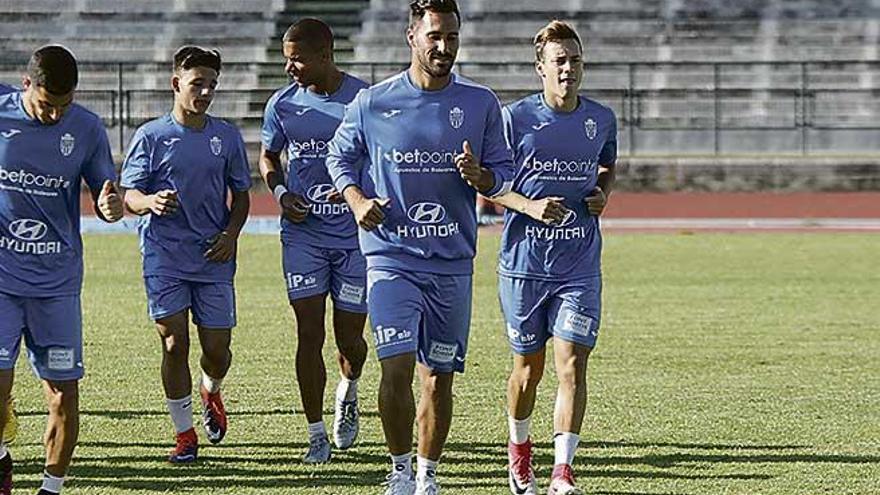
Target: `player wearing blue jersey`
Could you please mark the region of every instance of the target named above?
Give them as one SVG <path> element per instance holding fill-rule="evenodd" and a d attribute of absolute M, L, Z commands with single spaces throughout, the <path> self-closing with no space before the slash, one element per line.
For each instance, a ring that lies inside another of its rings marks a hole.
<path fill-rule="evenodd" d="M 208 439 L 214 444 L 223 439 L 227 429 L 227 419 L 219 389 L 231 363 L 231 329 L 236 323 L 233 280 L 236 267 L 237 240 L 248 215 L 250 178 L 249 167 L 241 134 L 233 125 L 206 114 L 214 97 L 221 66 L 220 53 L 193 46 L 183 46 L 175 54 L 171 85 L 174 92 L 174 104 L 171 112 L 140 127 L 133 136 L 123 168 L 121 185 L 125 188 L 125 204 L 130 211 L 141 216 L 139 230 L 149 314 L 154 321 L 162 341 L 162 378 L 167 404 L 176 433 L 176 446 L 168 459 L 173 463 L 194 462 L 197 456 L 198 442 L 192 419 L 192 384 L 189 366 L 189 314 L 197 327 L 202 353 L 200 361 L 202 372 L 200 391 L 203 423 Z"/>
<path fill-rule="evenodd" d="M 536 494 L 537 489 L 533 470 L 529 426 L 537 388 L 544 371 L 546 342 L 554 336 L 554 361 L 559 382 L 554 417 L 554 465 L 548 495 L 574 495 L 584 493 L 576 486 L 571 468 L 586 407 L 587 387 L 586 379 L 587 361 L 598 335 L 601 303 L 601 240 L 598 217 L 604 209 L 615 179 L 616 143 L 616 118 L 611 109 L 578 94 L 583 76 L 582 46 L 576 31 L 565 22 L 552 21 L 535 36 L 536 66 L 544 91 L 517 101 L 504 109 L 505 129 L 518 169 L 512 193 L 498 201 L 507 206 L 499 266 L 499 292 L 509 342 L 514 352 L 513 367 L 508 383 L 510 487 L 514 495 Z M 548 204 L 550 225 L 538 222 L 525 213 L 539 197 Z"/>
<path fill-rule="evenodd" d="M 9 398 L 7 402 L 6 418 L 2 432 L 2 442 L 8 445 L 14 443 L 17 436 L 18 428 L 18 420 L 15 411 L 15 404 L 14 397 L 10 391 Z M 5 84 L 0 83 L 0 94 L 4 94 L 16 91 L 16 88 Z"/>
<path fill-rule="evenodd" d="M 437 494 L 436 469 L 451 424 L 453 372 L 463 372 L 469 334 L 473 261 L 476 245 L 476 192 L 492 197 L 508 191 L 513 174 L 512 156 L 504 138 L 499 101 L 489 89 L 454 75 L 451 71 L 458 50 L 460 17 L 455 0 L 419 0 L 410 4 L 410 21 L 406 36 L 412 52 L 410 69 L 361 92 L 347 108 L 344 120 L 330 144 L 327 165 L 336 187 L 343 194 L 361 228 L 358 238 L 367 263 L 369 313 L 382 372 L 378 405 L 392 461 L 386 495 Z M 413 475 L 411 457 L 414 418 L 418 414 L 417 474 Z M 411 390 L 415 368 L 419 372 L 421 395 L 417 411 Z"/>
<path fill-rule="evenodd" d="M 32 367 L 42 381 L 49 412 L 45 437 L 46 461 L 40 495 L 60 493 L 77 441 L 79 425 L 78 381 L 83 375 L 82 340 L 80 295 L 83 275 L 82 244 L 80 233 L 80 184 L 84 178 L 94 198 L 96 214 L 108 223 L 120 220 L 123 211 L 121 198 L 114 186 L 115 170 L 106 133 L 99 117 L 73 102 L 78 79 L 77 61 L 65 47 L 51 44 L 36 50 L 30 59 L 21 91 L 13 90 L 0 96 L 0 422 L 5 419 L 8 399 L 13 383 L 14 369 L 23 336 Z M 4 443 L 0 442 L 0 495 L 10 495 L 12 483 L 12 459 Z"/>
<path fill-rule="evenodd" d="M 339 70 L 333 62 L 333 36 L 329 27 L 320 20 L 306 18 L 290 26 L 282 40 L 285 67 L 293 82 L 276 93 L 267 103 L 262 129 L 261 173 L 269 189 L 273 191 L 282 211 L 283 270 L 289 299 L 297 321 L 296 373 L 309 433 L 309 448 L 304 457 L 305 463 L 321 463 L 330 460 L 330 445 L 322 416 L 324 391 L 327 378 L 322 352 L 325 335 L 325 301 L 329 292 L 333 300 L 333 324 L 341 377 L 335 393 L 333 435 L 337 448 L 346 449 L 354 443 L 359 430 L 357 384 L 366 356 L 367 348 L 363 333 L 366 316 L 366 264 L 357 244 L 357 229 L 351 210 L 333 186 L 325 165 L 327 146 L 342 119 L 345 106 L 368 84 Z M 288 166 L 282 167 L 281 152 L 286 149 Z"/>

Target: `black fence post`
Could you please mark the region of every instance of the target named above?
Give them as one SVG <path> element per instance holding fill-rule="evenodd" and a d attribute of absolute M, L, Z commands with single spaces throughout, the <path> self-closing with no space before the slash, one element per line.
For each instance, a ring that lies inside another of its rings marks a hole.
<path fill-rule="evenodd" d="M 117 89 L 118 93 L 118 121 L 119 153 L 123 154 L 125 149 L 124 136 L 124 112 L 123 110 L 124 106 L 123 93 L 124 89 L 123 76 L 123 63 L 119 62 L 117 65 L 118 87 Z"/>
<path fill-rule="evenodd" d="M 715 156 L 720 155 L 721 144 L 720 140 L 721 126 L 721 111 L 720 88 L 720 83 L 721 79 L 720 74 L 720 66 L 717 62 L 713 64 L 714 83 L 713 87 L 714 107 L 714 152 Z"/>

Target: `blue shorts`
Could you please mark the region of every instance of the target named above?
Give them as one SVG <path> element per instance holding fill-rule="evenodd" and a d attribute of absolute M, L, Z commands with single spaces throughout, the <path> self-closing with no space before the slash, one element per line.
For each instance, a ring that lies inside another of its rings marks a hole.
<path fill-rule="evenodd" d="M 235 300 L 234 285 L 230 282 L 194 282 L 166 276 L 146 276 L 145 281 L 149 317 L 155 321 L 178 313 L 187 309 L 191 309 L 193 323 L 206 328 L 225 329 L 234 327 L 236 323 Z"/>
<path fill-rule="evenodd" d="M 30 362 L 37 375 L 43 380 L 60 381 L 78 380 L 83 377 L 82 340 L 82 320 L 80 295 L 61 296 L 42 298 L 21 297 L 0 293 L 0 369 L 13 369 L 20 350 L 21 337 L 24 336 Z"/>
<path fill-rule="evenodd" d="M 509 343 L 513 351 L 518 354 L 530 354 L 541 350 L 549 339 L 554 336 L 563 340 L 591 348 L 595 347 L 600 325 L 601 305 L 601 277 L 571 282 L 556 282 L 499 276 L 499 295 Z"/>
<path fill-rule="evenodd" d="M 342 310 L 355 313 L 367 313 L 367 305 L 365 300 L 366 272 L 366 261 L 359 249 L 335 249 L 315 247 L 304 243 L 282 244 L 282 262 L 289 300 L 293 301 L 318 295 L 330 293 L 335 307 Z"/>
<path fill-rule="evenodd" d="M 472 284 L 472 275 L 440 275 L 427 273 L 405 272 L 383 268 L 369 268 L 368 273 L 368 296 L 369 314 L 379 360 L 409 353 L 416 353 L 418 362 L 437 372 L 463 372 L 470 324 Z"/>

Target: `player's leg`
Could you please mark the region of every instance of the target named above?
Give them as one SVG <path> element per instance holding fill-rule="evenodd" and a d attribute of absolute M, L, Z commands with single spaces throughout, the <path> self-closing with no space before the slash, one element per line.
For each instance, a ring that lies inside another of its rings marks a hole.
<path fill-rule="evenodd" d="M 79 395 L 78 380 L 55 381 L 51 380 L 43 380 L 43 386 L 48 408 L 47 426 L 44 436 L 46 456 L 43 485 L 42 490 L 54 493 L 59 493 L 71 462 L 74 450 L 77 443 L 79 428 Z"/>
<path fill-rule="evenodd" d="M 544 373 L 546 349 L 546 343 L 550 336 L 546 320 L 546 307 L 547 293 L 543 282 L 500 276 L 499 281 L 499 296 L 509 344 L 513 353 L 513 364 L 507 385 L 509 441 L 508 446 L 508 479 L 511 492 L 517 495 L 533 495 L 537 493 L 537 486 L 532 463 L 532 452 L 533 444 L 530 437 L 530 425 L 532 412 L 534 408 L 537 388 Z"/>
<path fill-rule="evenodd" d="M 149 276 L 145 280 L 149 315 L 155 322 L 162 349 L 161 376 L 166 399 L 166 403 L 175 431 L 175 448 L 170 452 L 169 463 L 184 463 L 193 462 L 197 459 L 198 439 L 193 425 L 192 408 L 192 383 L 188 358 L 190 345 L 189 330 L 189 309 L 192 304 L 192 295 L 189 287 L 185 281 L 167 277 Z"/>
<path fill-rule="evenodd" d="M 359 418 L 357 386 L 367 354 L 367 346 L 363 334 L 367 311 L 365 298 L 366 292 L 366 262 L 358 249 L 350 250 L 335 250 L 331 257 L 331 294 L 333 301 L 333 326 L 337 349 L 337 360 L 341 376 L 335 392 L 333 430 L 334 442 L 339 449 L 349 448 L 356 440 L 359 430 Z"/>
<path fill-rule="evenodd" d="M 415 404 L 412 388 L 416 358 L 417 340 L 422 314 L 421 289 L 414 281 L 398 272 L 380 269 L 370 269 L 368 273 L 368 305 L 375 346 L 381 369 L 378 406 L 386 441 L 392 461 L 392 469 L 386 481 L 386 495 L 413 495 L 415 488 L 414 473 L 412 467 L 413 428 L 415 417 Z"/>
<path fill-rule="evenodd" d="M 593 280 L 563 285 L 553 297 L 548 312 L 548 320 L 552 321 L 552 327 L 555 339 L 554 346 L 554 360 L 559 384 L 554 412 L 554 468 L 548 493 L 552 495 L 573 495 L 584 493 L 575 486 L 572 464 L 579 443 L 581 427 L 585 415 L 587 400 L 587 371 L 588 359 L 598 335 L 601 300 L 601 280 L 597 278 Z"/>
<path fill-rule="evenodd" d="M 452 389 L 454 372 L 463 372 L 470 326 L 472 279 L 471 275 L 427 275 L 424 292 L 425 314 L 419 340 L 418 358 L 421 393 L 418 408 L 419 439 L 416 480 L 416 494 L 434 494 L 438 489 L 436 475 L 439 462 L 452 423 L 453 401 Z"/>
<path fill-rule="evenodd" d="M 294 312 L 296 323 L 296 350 L 295 365 L 298 385 L 305 415 L 308 422 L 309 448 L 303 458 L 304 462 L 312 464 L 328 462 L 331 455 L 330 443 L 323 417 L 323 397 L 326 385 L 326 370 L 322 351 L 326 336 L 325 325 L 326 296 L 330 287 L 330 262 L 325 250 L 302 243 L 283 245 L 283 266 L 290 304 Z"/>
<path fill-rule="evenodd" d="M 80 299 L 77 295 L 45 298 L 28 298 L 26 304 L 27 330 L 24 334 L 30 362 L 37 375 L 42 381 L 48 409 L 48 414 L 44 441 L 46 458 L 41 493 L 59 493 L 71 462 L 79 431 L 79 383 L 84 371 L 82 356 L 82 325 Z"/>
<path fill-rule="evenodd" d="M 192 302 L 193 321 L 197 326 L 201 350 L 200 361 L 202 376 L 199 388 L 202 407 L 202 420 L 207 437 L 211 443 L 220 443 L 227 431 L 227 417 L 221 394 L 221 385 L 231 365 L 232 360 L 231 343 L 231 330 L 236 324 L 234 287 L 232 283 L 220 282 L 216 283 L 191 283 L 193 297 Z"/>
<path fill-rule="evenodd" d="M 25 314 L 23 298 L 7 295 L 0 292 L 0 426 L 5 426 L 5 421 L 8 414 L 8 402 L 14 382 L 14 369 L 20 348 L 21 337 L 25 324 Z M 12 457 L 7 450 L 7 445 L 4 440 L 0 440 L 0 495 L 11 495 L 12 486 L 13 466 Z M 0 428 L 1 433 L 6 428 Z"/>

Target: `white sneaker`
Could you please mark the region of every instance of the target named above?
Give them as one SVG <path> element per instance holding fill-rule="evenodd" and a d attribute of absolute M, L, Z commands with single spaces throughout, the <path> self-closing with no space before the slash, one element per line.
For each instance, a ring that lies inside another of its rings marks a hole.
<path fill-rule="evenodd" d="M 386 476 L 386 481 L 382 484 L 387 487 L 383 495 L 414 495 L 416 488 L 416 484 L 411 472 L 399 471 L 394 471 Z"/>
<path fill-rule="evenodd" d="M 327 436 L 322 436 L 311 438 L 309 442 L 309 448 L 302 461 L 307 464 L 319 464 L 329 462 L 331 455 L 331 447 Z"/>
<path fill-rule="evenodd" d="M 333 435 L 335 445 L 340 449 L 347 449 L 353 445 L 358 435 L 359 429 L 359 415 L 357 398 L 351 401 L 336 401 L 334 409 Z"/>
<path fill-rule="evenodd" d="M 417 477 L 416 484 L 415 495 L 438 495 L 440 490 L 435 477 L 430 477 L 427 476 L 423 477 Z"/>

